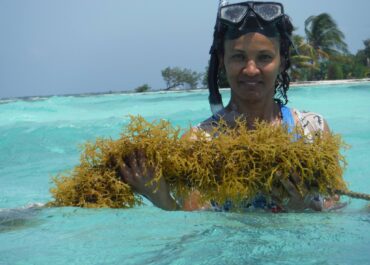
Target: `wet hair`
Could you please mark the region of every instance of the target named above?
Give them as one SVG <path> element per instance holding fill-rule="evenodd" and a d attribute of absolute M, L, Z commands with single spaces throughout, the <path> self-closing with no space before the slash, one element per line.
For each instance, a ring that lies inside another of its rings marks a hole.
<path fill-rule="evenodd" d="M 290 56 L 290 49 L 293 45 L 291 39 L 293 28 L 290 18 L 286 15 L 284 15 L 274 23 L 265 23 L 262 21 L 255 19 L 248 19 L 241 28 L 230 28 L 227 26 L 220 23 L 215 27 L 214 37 L 214 41 L 210 52 L 211 56 L 209 64 L 208 75 L 209 101 L 211 105 L 211 109 L 214 114 L 223 107 L 221 94 L 219 92 L 219 85 L 218 87 L 220 72 L 223 68 L 220 66 L 219 57 L 224 54 L 224 42 L 228 39 L 235 39 L 250 32 L 258 32 L 268 37 L 279 37 L 280 53 L 283 69 L 276 79 L 274 100 L 282 105 L 286 105 L 288 102 L 287 90 L 289 89 L 290 79 L 288 71 L 291 65 Z"/>

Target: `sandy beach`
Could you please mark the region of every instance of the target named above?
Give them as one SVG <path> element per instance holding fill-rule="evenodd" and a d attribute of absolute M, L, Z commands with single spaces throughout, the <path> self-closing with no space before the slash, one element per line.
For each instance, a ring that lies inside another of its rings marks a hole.
<path fill-rule="evenodd" d="M 314 86 L 323 85 L 328 85 L 349 84 L 354 84 L 365 83 L 370 82 L 370 78 L 365 78 L 361 79 L 352 79 L 332 80 L 328 80 L 308 81 L 302 81 L 290 82 L 290 87 Z M 192 92 L 203 91 L 207 89 L 208 88 L 198 88 L 196 89 L 180 89 L 160 90 L 154 90 L 142 93 L 165 93 L 172 92 L 176 93 L 187 92 Z M 228 90 L 231 88 L 220 88 L 220 91 Z"/>
<path fill-rule="evenodd" d="M 334 80 L 328 80 L 310 81 L 303 81 L 291 82 L 290 85 L 291 87 L 300 86 L 306 86 L 325 85 L 333 85 L 342 84 L 357 83 L 370 82 L 370 78 L 365 78 L 363 79 L 352 79 Z"/>
<path fill-rule="evenodd" d="M 139 94 L 132 90 L 127 90 L 125 91 L 116 91 L 87 93 L 77 94 L 64 94 L 56 95 L 34 96 L 30 96 L 10 98 L 0 98 L 0 104 L 12 102 L 18 100 L 34 101 L 43 100 L 49 98 L 53 96 L 70 96 L 75 97 L 98 96 L 102 96 L 106 95 L 108 96 L 118 94 L 116 95 L 125 94 Z M 370 82 L 370 78 L 366 78 L 362 79 L 355 79 L 333 80 L 306 81 L 299 81 L 290 83 L 290 87 L 314 86 L 323 85 L 351 84 L 355 84 L 364 83 Z M 172 93 L 195 92 L 204 91 L 208 88 L 198 88 L 196 89 L 169 89 L 171 90 L 164 89 L 152 90 L 139 93 L 142 94 Z M 220 88 L 220 91 L 228 90 L 231 88 Z"/>

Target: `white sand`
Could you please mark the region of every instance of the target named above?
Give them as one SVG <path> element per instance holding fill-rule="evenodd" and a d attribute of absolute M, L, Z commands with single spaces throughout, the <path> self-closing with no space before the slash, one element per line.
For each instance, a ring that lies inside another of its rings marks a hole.
<path fill-rule="evenodd" d="M 311 81 L 305 81 L 291 82 L 290 85 L 291 87 L 300 86 L 306 86 L 325 85 L 330 85 L 356 83 L 370 82 L 370 78 L 366 78 L 362 79 L 353 79 L 335 80 L 329 80 Z"/>

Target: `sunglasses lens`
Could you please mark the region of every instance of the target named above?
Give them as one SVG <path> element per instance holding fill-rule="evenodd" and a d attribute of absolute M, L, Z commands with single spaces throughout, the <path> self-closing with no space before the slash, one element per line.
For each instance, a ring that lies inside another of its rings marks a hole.
<path fill-rule="evenodd" d="M 282 16 L 283 11 L 281 6 L 277 4 L 257 4 L 259 5 L 254 5 L 253 9 L 260 17 L 266 21 L 271 21 L 280 16 L 281 14 Z"/>
<path fill-rule="evenodd" d="M 236 5 L 234 6 L 226 6 L 221 8 L 221 19 L 227 20 L 228 21 L 232 23 L 239 23 L 244 17 L 248 10 L 248 7 L 246 6 L 242 6 Z"/>

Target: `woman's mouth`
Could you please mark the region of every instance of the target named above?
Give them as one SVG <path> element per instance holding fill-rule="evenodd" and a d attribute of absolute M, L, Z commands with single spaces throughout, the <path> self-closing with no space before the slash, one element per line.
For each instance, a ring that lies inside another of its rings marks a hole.
<path fill-rule="evenodd" d="M 261 84 L 261 81 L 255 80 L 245 80 L 243 81 L 239 81 L 239 84 L 246 86 L 252 87 Z"/>

